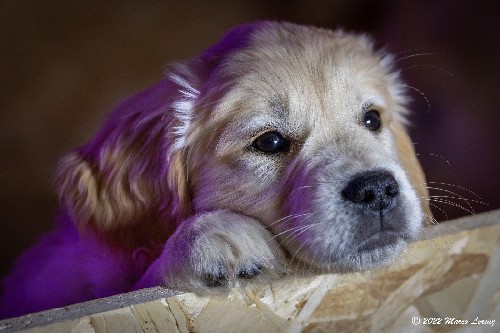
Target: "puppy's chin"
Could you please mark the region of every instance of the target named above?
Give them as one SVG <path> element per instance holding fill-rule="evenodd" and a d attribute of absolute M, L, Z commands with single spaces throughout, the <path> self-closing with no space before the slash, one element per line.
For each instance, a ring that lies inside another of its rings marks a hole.
<path fill-rule="evenodd" d="M 345 258 L 341 258 L 335 262 L 332 267 L 334 271 L 357 271 L 380 267 L 392 263 L 407 245 L 406 241 L 398 235 L 388 232 L 390 233 L 380 233 L 373 236 L 358 246 L 358 251 L 353 253 Z"/>
<path fill-rule="evenodd" d="M 357 248 L 353 248 L 348 255 L 341 257 L 330 257 L 326 256 L 321 260 L 317 260 L 304 256 L 303 261 L 313 268 L 322 272 L 329 272 L 342 273 L 359 271 L 376 268 L 393 263 L 395 260 L 408 245 L 404 238 L 397 234 L 392 232 L 382 232 L 371 237 L 360 244 Z"/>

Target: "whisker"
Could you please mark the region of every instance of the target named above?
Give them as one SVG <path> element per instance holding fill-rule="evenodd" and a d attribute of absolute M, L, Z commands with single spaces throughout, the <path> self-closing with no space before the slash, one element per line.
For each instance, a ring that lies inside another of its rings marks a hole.
<path fill-rule="evenodd" d="M 471 204 L 466 199 L 462 197 L 444 196 L 430 196 L 428 197 L 421 198 L 424 200 L 438 202 L 443 202 L 441 201 L 437 201 L 439 200 L 435 198 L 441 198 L 452 199 L 463 200 L 466 204 L 467 205 L 470 212 L 473 212 L 470 214 L 475 214 L 475 212 Z M 450 200 L 447 200 L 447 202 L 454 202 Z M 441 200 L 445 200 L 443 199 L 438 199 Z M 457 205 L 459 204 L 457 203 L 456 203 Z"/>
<path fill-rule="evenodd" d="M 429 205 L 437 209 L 443 213 L 446 217 L 447 221 L 449 218 L 449 217 L 447 213 L 442 209 L 438 206 L 434 204 L 431 202 L 429 202 Z M 436 221 L 437 223 L 437 220 Z"/>
<path fill-rule="evenodd" d="M 418 65 L 413 65 L 402 69 L 400 70 L 401 74 L 402 72 L 416 68 L 427 67 L 439 70 L 451 76 L 451 77 L 455 77 L 455 75 L 441 67 L 433 65 L 427 64 L 416 64 Z"/>
<path fill-rule="evenodd" d="M 306 242 L 302 242 L 298 249 L 295 252 L 291 258 L 288 265 L 287 269 L 291 270 L 291 266 L 297 254 L 303 246 L 305 243 Z M 298 270 L 299 263 L 301 263 L 301 261 L 299 260 L 297 260 L 297 264 L 295 268 L 295 270 Z"/>
<path fill-rule="evenodd" d="M 431 220 L 430 221 L 430 224 L 436 225 L 440 224 L 439 223 L 436 218 L 435 218 L 430 214 L 425 214 L 427 219 Z M 432 206 L 434 206 L 438 209 L 439 209 L 442 210 L 434 205 Z M 443 212 L 444 214 L 444 211 Z M 445 214 L 446 216 L 446 213 Z"/>
<path fill-rule="evenodd" d="M 290 228 L 289 228 L 277 234 L 273 235 L 269 240 L 271 240 L 281 235 L 286 233 L 290 233 L 293 237 L 293 233 L 302 231 L 304 228 L 308 228 L 315 225 L 319 224 L 321 222 L 319 222 L 308 225 L 297 226 Z M 288 235 L 280 244 L 281 246 L 286 239 L 286 238 L 290 237 L 290 235 Z"/>
<path fill-rule="evenodd" d="M 434 187 L 426 185 L 425 184 L 425 188 L 429 189 L 430 190 L 442 191 L 443 192 L 452 194 L 456 196 L 460 196 L 460 194 L 456 192 L 443 188 L 438 187 Z M 422 186 L 420 185 L 416 185 L 416 187 Z"/>
<path fill-rule="evenodd" d="M 295 252 L 291 258 L 290 261 L 288 268 L 288 269 L 292 269 L 291 266 L 298 253 L 305 244 L 305 242 L 302 242 L 298 249 Z M 304 252 L 299 260 L 298 258 L 297 260 L 297 264 L 295 268 L 295 270 L 298 270 L 300 264 L 304 264 L 305 266 L 305 263 L 303 263 L 302 259 L 305 254 L 305 252 Z M 314 260 L 314 257 L 313 258 Z"/>
<path fill-rule="evenodd" d="M 296 272 L 299 268 L 299 267 L 301 264 L 305 266 L 306 265 L 302 260 L 303 255 L 304 257 L 304 252 L 299 260 L 296 256 L 305 243 L 306 242 L 302 242 L 302 243 L 295 253 L 290 261 L 288 268 L 288 269 L 293 270 L 291 266 L 294 260 L 295 260 L 296 265 L 295 266 L 295 270 Z"/>
<path fill-rule="evenodd" d="M 441 208 L 437 205 L 436 205 L 431 202 L 445 204 L 459 208 L 471 214 L 475 214 L 475 211 L 471 203 L 474 203 L 484 205 L 489 205 L 480 196 L 471 190 L 467 188 L 457 185 L 447 183 L 439 182 L 427 182 L 429 183 L 416 184 L 415 187 L 424 187 L 430 190 L 442 192 L 451 194 L 453 196 L 441 195 L 431 195 L 427 197 L 421 197 L 422 200 L 427 200 L 432 207 L 442 212 L 446 217 L 446 219 L 450 219 L 449 218 L 448 214 Z M 449 189 L 441 186 L 445 186 L 458 189 L 464 191 L 473 195 L 473 196 L 479 200 L 464 197 L 463 195 L 455 191 Z M 444 200 L 446 199 L 461 200 L 465 203 L 467 207 L 462 206 L 458 203 L 451 200 Z M 431 185 L 440 185 L 440 187 L 434 186 L 428 186 Z"/>
<path fill-rule="evenodd" d="M 473 210 L 473 208 L 469 201 L 474 202 L 485 205 L 487 205 L 487 203 L 485 203 L 479 196 L 480 201 L 471 199 L 467 199 L 458 193 L 455 192 L 447 189 L 437 187 L 433 187 L 429 186 L 426 188 L 430 189 L 443 192 L 452 194 L 459 197 L 459 199 L 464 200 L 464 202 L 466 202 L 470 209 Z"/>
<path fill-rule="evenodd" d="M 428 107 L 427 112 L 430 112 L 431 108 L 430 102 L 426 95 L 421 91 L 418 89 L 414 87 L 409 85 L 404 84 L 402 85 L 417 92 L 426 100 Z"/>
<path fill-rule="evenodd" d="M 438 154 L 432 153 L 427 153 L 425 154 L 433 157 L 437 157 L 446 162 L 448 165 L 452 166 L 452 163 L 444 157 Z M 419 153 L 415 155 L 420 156 L 423 154 Z"/>
<path fill-rule="evenodd" d="M 422 48 L 413 48 L 415 49 L 411 49 L 400 51 L 393 54 L 396 56 L 404 54 L 412 53 L 417 52 L 419 52 L 424 49 Z"/>
<path fill-rule="evenodd" d="M 286 221 L 295 217 L 295 215 L 291 214 L 292 215 L 288 215 L 275 221 L 268 225 L 268 227 L 275 225 L 277 223 L 284 221 Z"/>
<path fill-rule="evenodd" d="M 425 56 L 433 55 L 437 55 L 439 53 L 429 52 L 424 52 L 420 53 L 412 54 L 410 55 L 398 58 L 396 58 L 393 62 L 393 63 L 397 63 L 396 62 L 411 58 Z"/>
<path fill-rule="evenodd" d="M 305 185 L 297 188 L 295 188 L 289 193 L 291 194 L 295 191 L 300 190 L 306 188 L 314 188 L 314 186 L 312 185 Z"/>
<path fill-rule="evenodd" d="M 286 232 L 290 232 L 290 234 L 285 237 L 280 244 L 281 245 L 285 245 L 289 243 L 292 239 L 293 236 L 297 237 L 305 231 L 311 227 L 317 225 L 324 223 L 322 222 L 318 222 L 303 226 L 299 226 L 286 230 L 279 234 L 282 234 Z M 309 218 L 310 216 L 306 217 Z"/>
<path fill-rule="evenodd" d="M 309 266 L 313 267 L 317 256 L 319 252 L 319 249 L 316 249 L 312 258 L 308 264 Z M 307 264 L 305 263 L 303 260 L 304 255 L 305 257 L 306 252 L 304 251 L 301 256 L 299 260 L 298 258 L 298 262 L 303 263 L 305 266 Z M 298 269 L 298 265 L 297 264 L 296 269 Z M 295 255 L 297 254 L 298 250 L 297 251 Z M 303 242 L 302 246 L 304 244 Z M 323 273 L 323 268 L 322 271 Z"/>
<path fill-rule="evenodd" d="M 310 228 L 305 228 L 302 230 L 298 231 L 297 235 L 296 235 L 297 237 L 301 235 L 303 233 L 309 229 Z M 293 240 L 291 239 L 293 238 L 290 238 L 285 244 L 284 246 Z M 299 248 L 300 249 L 304 243 L 303 241 L 301 245 Z M 294 260 L 292 259 L 296 256 L 294 255 L 291 260 Z"/>
<path fill-rule="evenodd" d="M 478 199 L 483 200 L 480 196 L 471 190 L 467 188 L 457 185 L 447 183 L 437 182 L 428 182 L 428 184 L 443 185 L 451 187 L 459 188 L 460 189 L 468 192 L 472 194 L 478 198 Z M 440 188 L 435 188 L 438 189 Z"/>
<path fill-rule="evenodd" d="M 472 209 L 472 211 L 468 209 L 463 206 L 458 204 L 451 201 L 445 200 L 436 199 L 432 199 L 433 202 L 438 202 L 450 205 L 461 209 L 464 211 L 470 213 L 468 214 L 474 215 L 475 213 Z"/>
<path fill-rule="evenodd" d="M 320 249 L 317 249 L 314 254 L 314 255 L 311 260 L 309 265 L 314 266 L 314 264 L 316 261 L 316 257 L 318 256 L 319 250 Z M 326 253 L 324 252 L 320 259 L 321 260 L 323 259 Z M 321 272 L 324 273 L 324 269 L 322 267 Z M 301 262 L 302 260 L 303 255 L 301 258 Z M 305 254 L 304 252 L 303 256 Z"/>
<path fill-rule="evenodd" d="M 301 214 L 295 214 L 297 215 L 291 214 L 280 219 L 268 225 L 268 227 L 275 225 L 277 223 L 287 221 L 291 219 L 304 216 L 316 214 L 314 213 L 305 213 Z"/>
<path fill-rule="evenodd" d="M 486 204 L 483 202 L 478 200 L 465 198 L 459 195 L 458 197 L 453 196 L 439 195 L 430 195 L 432 196 L 425 197 L 421 197 L 421 199 L 429 199 L 429 200 L 433 198 L 442 198 L 455 199 L 462 200 L 466 202 L 472 202 L 480 204 Z"/>

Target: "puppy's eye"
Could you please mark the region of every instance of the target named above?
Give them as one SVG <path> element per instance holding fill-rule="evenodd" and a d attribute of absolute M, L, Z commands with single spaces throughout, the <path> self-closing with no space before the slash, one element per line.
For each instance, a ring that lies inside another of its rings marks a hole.
<path fill-rule="evenodd" d="M 252 145 L 254 148 L 262 152 L 272 154 L 277 153 L 284 152 L 288 151 L 289 147 L 289 142 L 279 133 L 275 131 L 270 131 L 272 132 L 267 132 L 261 135 L 255 139 Z"/>
<path fill-rule="evenodd" d="M 369 110 L 364 114 L 363 119 L 363 125 L 367 128 L 372 131 L 376 131 L 380 129 L 382 124 L 381 118 L 379 112 L 375 110 Z"/>

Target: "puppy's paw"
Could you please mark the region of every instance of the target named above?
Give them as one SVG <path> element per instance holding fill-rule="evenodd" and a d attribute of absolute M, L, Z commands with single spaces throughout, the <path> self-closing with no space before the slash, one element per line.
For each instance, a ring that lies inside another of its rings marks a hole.
<path fill-rule="evenodd" d="M 193 291 L 199 294 L 208 294 L 233 287 L 237 287 L 250 280 L 268 281 L 286 273 L 285 256 L 276 241 L 268 231 L 255 219 L 228 211 L 216 211 L 197 216 L 184 222 L 168 240 L 161 256 L 146 275 L 150 275 L 161 284 L 173 289 L 187 291 Z"/>

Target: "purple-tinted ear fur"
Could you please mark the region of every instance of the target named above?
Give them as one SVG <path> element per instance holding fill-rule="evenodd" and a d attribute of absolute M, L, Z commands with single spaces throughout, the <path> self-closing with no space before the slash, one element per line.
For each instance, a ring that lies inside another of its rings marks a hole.
<path fill-rule="evenodd" d="M 145 239 L 151 242 L 163 242 L 179 220 L 190 214 L 189 196 L 183 160 L 183 147 L 179 145 L 178 133 L 174 129 L 180 121 L 173 110 L 175 103 L 185 99 L 177 83 L 169 79 L 164 79 L 154 86 L 126 100 L 110 113 L 104 125 L 88 144 L 72 152 L 62 159 L 58 169 L 55 185 L 63 204 L 76 225 L 81 229 L 91 227 L 127 247 L 133 248 L 142 245 L 140 239 Z M 183 107 L 190 107 L 186 100 Z M 175 150 L 171 147 L 177 142 Z"/>

